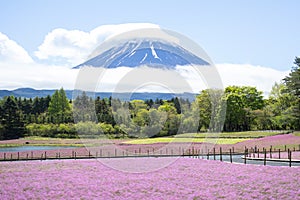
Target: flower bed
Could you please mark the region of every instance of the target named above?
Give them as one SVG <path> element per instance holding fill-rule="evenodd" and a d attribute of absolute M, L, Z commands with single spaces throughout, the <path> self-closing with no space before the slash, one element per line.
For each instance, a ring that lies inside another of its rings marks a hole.
<path fill-rule="evenodd" d="M 45 161 L 7 162 L 0 163 L 0 176 L 1 182 L 0 193 L 1 199 L 215 199 L 219 198 L 230 199 L 296 199 L 300 197 L 300 183 L 298 179 L 300 176 L 300 168 L 278 167 L 233 164 L 189 158 L 179 158 L 176 162 L 166 167 L 156 171 L 147 173 L 127 173 L 115 170 L 102 164 L 96 160 L 79 160 Z M 130 163 L 144 167 L 146 162 L 149 168 L 169 158 L 123 158 L 124 166 L 130 166 Z M 110 159 L 109 162 L 115 162 L 117 159 Z"/>

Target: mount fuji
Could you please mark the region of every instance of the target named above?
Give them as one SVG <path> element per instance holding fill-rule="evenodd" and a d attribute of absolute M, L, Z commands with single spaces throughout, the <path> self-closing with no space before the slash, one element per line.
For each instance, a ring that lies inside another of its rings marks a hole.
<path fill-rule="evenodd" d="M 74 67 L 74 69 L 78 69 L 84 66 L 99 67 L 112 68 L 116 68 L 124 66 L 133 68 L 134 67 L 138 67 L 143 65 L 147 65 L 149 67 L 168 69 L 173 68 L 177 66 L 192 65 L 209 65 L 209 63 L 195 55 L 193 53 L 174 43 L 152 39 L 143 39 L 139 40 L 134 40 L 128 41 L 117 46 L 111 48 L 97 55 L 83 63 L 79 65 Z"/>

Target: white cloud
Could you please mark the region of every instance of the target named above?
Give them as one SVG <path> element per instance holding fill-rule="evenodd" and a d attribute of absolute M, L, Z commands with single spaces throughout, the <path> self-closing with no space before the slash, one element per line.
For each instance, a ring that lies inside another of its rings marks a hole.
<path fill-rule="evenodd" d="M 281 71 L 274 69 L 266 67 L 260 66 L 255 66 L 248 64 L 217 64 L 216 66 L 218 70 L 222 80 L 224 86 L 236 85 L 241 86 L 255 86 L 258 90 L 263 91 L 266 96 L 270 91 L 275 82 L 278 82 L 288 75 L 289 71 Z"/>
<path fill-rule="evenodd" d="M 0 89 L 13 89 L 23 87 L 30 87 L 38 89 L 56 89 L 62 87 L 73 90 L 78 82 L 77 76 L 79 70 L 75 70 L 68 68 L 85 61 L 86 57 L 103 41 L 113 35 L 139 28 L 158 28 L 158 26 L 153 24 L 122 24 L 120 25 L 109 25 L 101 26 L 89 32 L 74 30 L 56 29 L 50 32 L 45 38 L 44 42 L 38 48 L 35 54 L 40 60 L 46 60 L 46 64 L 39 64 L 33 61 L 26 51 L 14 41 L 10 39 L 5 35 L 0 32 Z M 169 82 L 154 83 L 167 74 L 160 70 L 161 76 L 156 76 L 157 79 L 150 80 L 151 76 L 155 76 L 158 71 L 154 70 L 141 72 L 140 81 L 144 81 L 144 77 L 148 77 L 144 84 L 135 85 L 125 78 L 134 75 L 135 71 L 131 68 L 122 67 L 117 69 L 110 69 L 106 70 L 103 77 L 99 77 L 100 72 L 92 73 L 83 80 L 91 83 L 91 89 L 95 89 L 99 91 L 115 91 L 116 83 L 122 82 L 128 84 L 125 86 L 138 91 L 169 91 L 173 88 L 180 88 L 183 83 L 175 80 L 176 75 L 167 75 L 170 77 Z M 290 71 L 283 71 L 261 66 L 255 66 L 248 64 L 217 64 L 216 67 L 222 80 L 224 87 L 231 85 L 247 85 L 256 87 L 267 95 L 275 81 L 279 81 L 287 75 Z M 187 66 L 176 67 L 176 72 L 180 74 L 187 82 L 195 93 L 206 88 L 206 81 L 197 75 L 194 68 Z M 51 62 L 51 58 L 60 59 L 65 63 L 69 63 L 68 67 Z M 172 83 L 174 86 L 167 85 Z"/>
<path fill-rule="evenodd" d="M 150 68 L 146 66 L 142 66 L 137 68 L 125 67 L 112 68 L 108 69 L 104 68 L 97 68 L 85 66 L 79 72 L 78 77 L 76 80 L 75 88 L 81 90 L 93 91 L 110 92 L 167 92 L 171 93 L 194 92 L 198 92 L 206 87 L 201 79 L 200 75 L 197 76 L 195 71 L 193 67 L 186 66 L 185 70 L 180 69 L 170 70 L 161 69 L 155 68 Z"/>
<path fill-rule="evenodd" d="M 29 63 L 33 62 L 32 58 L 30 57 L 24 48 L 19 45 L 14 41 L 10 39 L 4 34 L 0 32 L 0 62 L 13 63 Z"/>
<path fill-rule="evenodd" d="M 80 64 L 86 60 L 86 59 L 98 45 L 106 39 L 114 35 L 119 34 L 124 32 L 138 29 L 143 28 L 158 28 L 159 26 L 154 24 L 146 23 L 130 23 L 128 24 L 110 25 L 106 25 L 100 26 L 96 28 L 89 32 L 86 32 L 78 30 L 55 29 L 47 34 L 42 44 L 38 47 L 38 51 L 35 52 L 35 55 L 40 59 L 59 60 L 63 60 L 67 62 L 70 66 L 74 66 Z"/>
<path fill-rule="evenodd" d="M 64 88 L 69 89 L 74 88 L 74 84 L 76 79 L 78 70 L 75 70 L 60 66 L 40 65 L 42 64 L 32 63 L 22 64 L 22 67 L 18 64 L 4 63 L 0 63 L 0 81 L 1 89 L 7 89 L 9 90 L 18 88 L 29 87 L 37 89 L 57 89 L 63 86 Z"/>

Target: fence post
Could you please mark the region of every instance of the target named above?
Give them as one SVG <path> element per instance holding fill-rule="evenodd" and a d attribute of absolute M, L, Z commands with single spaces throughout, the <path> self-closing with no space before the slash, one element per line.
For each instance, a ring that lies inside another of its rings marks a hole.
<path fill-rule="evenodd" d="M 280 155 L 281 151 L 279 147 L 279 153 L 278 151 L 279 155 L 279 159 L 281 159 L 281 153 Z"/>
<path fill-rule="evenodd" d="M 260 156 L 260 152 L 258 148 L 257 153 L 258 159 Z"/>
<path fill-rule="evenodd" d="M 4 160 L 6 160 L 6 153 L 4 153 Z"/>
<path fill-rule="evenodd" d="M 232 152 L 231 148 L 229 149 L 230 153 L 230 161 L 232 164 Z"/>
<path fill-rule="evenodd" d="M 222 163 L 222 147 L 220 147 L 220 160 Z"/>
<path fill-rule="evenodd" d="M 264 149 L 264 165 L 266 165 L 266 149 Z"/>
<path fill-rule="evenodd" d="M 214 160 L 216 160 L 215 153 L 215 148 L 213 148 L 213 156 Z"/>
<path fill-rule="evenodd" d="M 285 144 L 284 148 L 286 152 L 287 150 L 287 146 Z"/>
<path fill-rule="evenodd" d="M 45 161 L 47 158 L 47 152 L 45 150 Z"/>
<path fill-rule="evenodd" d="M 244 164 L 246 164 L 247 151 L 245 147 L 244 154 Z"/>
<path fill-rule="evenodd" d="M 19 156 L 19 151 L 17 154 L 17 160 L 19 160 L 20 154 Z"/>
<path fill-rule="evenodd" d="M 292 151 L 290 151 L 289 154 L 290 154 L 289 157 L 289 167 L 291 167 L 292 155 Z"/>
<path fill-rule="evenodd" d="M 203 160 L 203 149 L 201 147 L 201 156 Z"/>
<path fill-rule="evenodd" d="M 75 150 L 74 157 L 75 155 L 75 161 L 77 156 L 76 153 L 76 152 Z"/>
<path fill-rule="evenodd" d="M 270 152 L 270 158 L 272 158 L 272 147 L 271 145 Z"/>

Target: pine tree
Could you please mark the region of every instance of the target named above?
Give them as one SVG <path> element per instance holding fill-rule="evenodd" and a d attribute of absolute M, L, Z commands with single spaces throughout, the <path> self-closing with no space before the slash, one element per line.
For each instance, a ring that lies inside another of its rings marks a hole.
<path fill-rule="evenodd" d="M 1 122 L 3 130 L 2 137 L 4 139 L 16 139 L 23 136 L 24 132 L 24 124 L 21 119 L 20 114 L 20 112 L 16 101 L 14 97 L 10 96 L 4 100 L 4 102 L 2 108 L 2 113 Z"/>
<path fill-rule="evenodd" d="M 66 96 L 66 94 L 62 87 L 59 91 L 57 89 L 55 92 L 52 96 L 49 104 L 48 111 L 52 122 L 57 124 L 62 123 L 64 123 L 70 121 L 71 110 L 71 106 Z"/>
<path fill-rule="evenodd" d="M 294 118 L 298 120 L 295 121 L 295 129 L 300 130 L 300 58 L 296 57 L 294 63 L 295 65 L 289 75 L 285 78 L 283 80 L 287 88 L 287 92 L 295 96 L 296 98 L 296 99 L 293 103 L 293 105 L 290 110 L 291 113 Z"/>

